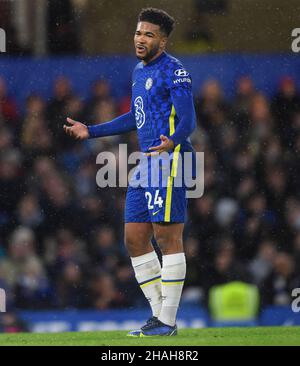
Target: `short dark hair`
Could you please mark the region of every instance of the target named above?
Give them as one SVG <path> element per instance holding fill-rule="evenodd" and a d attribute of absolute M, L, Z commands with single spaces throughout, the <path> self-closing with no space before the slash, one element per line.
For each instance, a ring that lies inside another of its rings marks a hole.
<path fill-rule="evenodd" d="M 170 35 L 174 28 L 175 22 L 174 18 L 168 14 L 168 13 L 163 10 L 155 8 L 144 8 L 140 13 L 138 17 L 138 22 L 145 21 L 150 23 L 155 24 L 160 26 L 160 30 L 166 34 L 168 36 Z"/>

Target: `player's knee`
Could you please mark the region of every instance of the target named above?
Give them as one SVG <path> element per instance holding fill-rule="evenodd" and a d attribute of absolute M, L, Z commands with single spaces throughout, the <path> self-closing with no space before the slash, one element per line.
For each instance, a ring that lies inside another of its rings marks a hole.
<path fill-rule="evenodd" d="M 129 233 L 125 234 L 124 240 L 127 251 L 131 257 L 139 256 L 140 255 L 144 254 L 144 250 L 146 249 L 142 244 L 143 242 L 139 240 L 137 236 L 132 234 L 133 233 L 127 234 Z"/>
<path fill-rule="evenodd" d="M 152 245 L 151 242 L 144 242 L 139 240 L 138 241 L 136 237 L 133 237 L 125 236 L 125 241 L 124 239 L 126 249 L 130 256 L 131 257 L 137 257 L 145 254 L 150 252 L 154 250 Z"/>
<path fill-rule="evenodd" d="M 169 243 L 170 245 L 170 240 L 166 235 L 156 234 L 155 237 L 155 239 L 157 243 L 160 247 L 163 247 Z"/>
<path fill-rule="evenodd" d="M 182 239 L 172 235 L 167 235 L 157 234 L 155 237 L 156 241 L 158 244 L 163 254 L 168 254 L 178 252 L 183 250 L 183 246 Z"/>
<path fill-rule="evenodd" d="M 134 248 L 137 246 L 137 242 L 135 237 L 134 236 L 127 233 L 126 232 L 124 238 L 125 246 L 129 252 Z"/>

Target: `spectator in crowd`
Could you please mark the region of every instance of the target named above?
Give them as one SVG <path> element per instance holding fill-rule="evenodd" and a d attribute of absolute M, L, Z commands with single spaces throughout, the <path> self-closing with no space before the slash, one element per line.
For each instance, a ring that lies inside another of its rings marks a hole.
<path fill-rule="evenodd" d="M 78 309 L 85 308 L 89 307 L 89 299 L 87 290 L 86 285 L 81 267 L 75 262 L 69 261 L 63 265 L 61 272 L 61 276 L 57 282 L 57 291 L 56 295 L 57 301 L 57 307 L 64 309 Z"/>
<path fill-rule="evenodd" d="M 25 266 L 23 271 L 19 273 L 16 283 L 15 288 L 15 306 L 20 309 L 51 309 L 55 303 L 55 295 L 52 287 L 47 277 L 45 270 L 42 269 L 40 265 L 37 261 L 31 261 Z"/>
<path fill-rule="evenodd" d="M 107 80 L 103 78 L 101 78 L 93 82 L 91 89 L 91 95 L 89 99 L 87 100 L 84 111 L 85 119 L 84 119 L 88 124 L 99 123 L 97 120 L 97 116 L 95 112 L 96 110 L 96 106 L 100 104 L 102 102 L 110 102 L 114 103 L 113 96 L 112 98 L 111 91 L 111 86 Z"/>
<path fill-rule="evenodd" d="M 68 78 L 64 76 L 60 76 L 55 80 L 54 85 L 54 95 L 52 99 L 48 102 L 46 109 L 46 118 L 48 123 L 49 129 L 55 138 L 55 149 L 59 151 L 63 149 L 66 138 L 62 131 L 62 127 L 66 117 L 67 103 L 74 95 L 72 88 L 71 82 Z M 71 138 L 67 140 L 71 144 Z"/>
<path fill-rule="evenodd" d="M 263 306 L 270 305 L 290 305 L 291 299 L 291 294 L 293 289 L 299 287 L 299 280 L 300 282 L 299 274 L 296 273 L 295 262 L 292 256 L 285 252 L 278 252 L 274 260 L 274 266 L 273 270 L 270 274 L 261 285 L 261 292 L 262 304 Z"/>
<path fill-rule="evenodd" d="M 116 113 L 116 106 L 114 100 L 111 98 L 101 99 L 94 105 L 93 114 L 93 120 L 91 124 L 98 124 L 103 123 L 109 121 L 113 119 L 117 116 Z M 98 139 L 91 141 L 91 145 L 93 146 L 93 150 L 97 153 L 100 151 L 104 151 L 113 150 L 115 145 L 120 141 L 120 136 L 117 135 L 113 136 L 108 136 Z"/>
<path fill-rule="evenodd" d="M 239 132 L 243 133 L 249 128 L 250 120 L 250 112 L 252 99 L 255 94 L 255 87 L 252 80 L 249 76 L 244 75 L 237 80 L 236 94 L 232 104 L 232 116 L 234 121 L 234 125 L 238 127 Z"/>
<path fill-rule="evenodd" d="M 294 257 L 295 261 L 295 269 L 296 273 L 300 274 L 300 230 L 298 230 L 295 235 L 293 241 L 293 249 L 292 253 Z"/>
<path fill-rule="evenodd" d="M 13 145 L 13 136 L 9 129 L 5 126 L 4 125 L 2 121 L 1 123 L 1 117 L 0 119 L 0 151 L 3 152 L 9 150 Z"/>
<path fill-rule="evenodd" d="M 138 306 L 145 307 L 147 303 L 145 298 L 143 295 L 141 290 L 135 285 L 134 280 L 135 278 L 129 258 L 119 260 L 116 266 L 114 273 L 116 280 L 116 287 L 120 297 L 123 297 L 122 307 L 131 308 L 135 308 Z"/>
<path fill-rule="evenodd" d="M 207 193 L 203 197 L 195 199 L 192 203 L 192 208 L 191 221 L 192 219 L 191 227 L 193 231 L 194 236 L 198 238 L 200 243 L 199 254 L 203 260 L 208 261 L 212 259 L 213 253 L 213 249 L 211 243 L 214 238 L 218 233 L 218 227 L 215 221 L 213 208 L 214 206 L 214 197 Z"/>
<path fill-rule="evenodd" d="M 258 246 L 258 250 L 256 255 L 253 260 L 249 264 L 249 271 L 255 283 L 256 283 L 259 287 L 262 283 L 268 276 L 272 270 L 274 265 L 274 261 L 277 253 L 277 248 L 279 245 L 271 240 L 265 238 Z"/>
<path fill-rule="evenodd" d="M 0 333 L 14 333 L 27 332 L 29 329 L 26 323 L 22 320 L 20 318 L 17 314 L 11 311 L 0 314 Z"/>
<path fill-rule="evenodd" d="M 26 167 L 30 167 L 37 155 L 51 155 L 54 153 L 53 148 L 53 140 L 52 135 L 50 131 L 47 127 L 47 122 L 45 116 L 45 105 L 43 99 L 38 95 L 31 95 L 27 98 L 26 105 L 26 109 L 25 116 L 23 120 L 20 141 L 24 155 L 25 165 Z"/>
<path fill-rule="evenodd" d="M 291 136 L 292 120 L 295 114 L 300 111 L 300 96 L 297 90 L 296 85 L 294 79 L 288 76 L 284 76 L 280 81 L 278 93 L 276 94 L 271 102 L 271 107 L 273 111 L 276 121 L 277 132 L 283 143 L 286 147 L 291 148 L 290 142 L 291 140 Z"/>
<path fill-rule="evenodd" d="M 41 208 L 37 195 L 33 193 L 25 194 L 19 202 L 16 212 L 16 220 L 20 226 L 24 226 L 28 227 L 32 229 L 37 233 L 41 230 L 44 223 L 45 225 L 45 217 Z"/>
<path fill-rule="evenodd" d="M 6 257 L 2 258 L 0 263 L 2 271 L 2 275 L 6 276 L 5 280 L 10 286 L 14 286 L 16 284 L 19 277 L 21 275 L 28 269 L 33 266 L 37 269 L 39 269 L 41 273 L 44 271 L 43 265 L 40 259 L 36 254 L 35 245 L 35 241 L 34 232 L 30 229 L 26 227 L 17 227 L 13 232 L 9 241 L 8 252 Z"/>
<path fill-rule="evenodd" d="M 199 251 L 199 244 L 198 240 L 194 237 L 189 236 L 185 240 L 185 253 L 188 269 L 183 292 L 182 301 L 185 303 L 193 303 L 200 304 L 203 300 L 203 290 L 200 286 L 203 280 L 203 266 L 201 258 Z"/>
<path fill-rule="evenodd" d="M 254 193 L 248 196 L 250 197 L 245 202 L 244 208 L 240 213 L 240 219 L 238 224 L 239 228 L 236 240 L 240 240 L 244 243 L 239 249 L 239 256 L 244 260 L 249 260 L 254 257 L 258 250 L 259 238 L 270 235 L 276 231 L 276 216 L 274 212 L 270 210 L 267 210 L 267 206 L 265 196 L 259 193 Z"/>
<path fill-rule="evenodd" d="M 214 253 L 215 253 L 213 262 L 208 264 L 205 270 L 205 278 L 203 275 L 203 281 L 202 285 L 204 289 L 205 293 L 205 302 L 208 298 L 209 291 L 213 286 L 228 283 L 234 281 L 251 282 L 251 278 L 246 268 L 242 264 L 237 257 L 235 253 L 235 244 L 231 238 L 223 237 L 219 242 L 217 241 L 215 242 Z"/>
<path fill-rule="evenodd" d="M 73 231 L 63 228 L 56 231 L 54 247 L 53 249 L 55 252 L 54 256 L 52 257 L 53 261 L 48 263 L 50 272 L 54 281 L 57 283 L 59 282 L 61 277 L 65 271 L 65 267 L 70 263 L 75 263 L 82 271 L 84 267 L 88 273 L 90 269 L 88 265 L 89 263 L 89 259 L 86 248 L 86 243 L 75 236 Z"/>
<path fill-rule="evenodd" d="M 274 123 L 269 104 L 265 96 L 261 93 L 256 93 L 253 97 L 251 101 L 250 112 L 250 123 L 248 132 L 246 132 L 245 136 L 248 140 L 248 142 L 254 154 L 258 153 L 262 143 L 263 142 L 270 137 L 274 128 Z"/>
<path fill-rule="evenodd" d="M 63 76 L 59 76 L 54 82 L 54 93 L 53 97 L 48 104 L 47 109 L 47 118 L 50 123 L 55 120 L 55 119 L 61 115 L 66 105 L 66 103 L 69 97 L 73 94 L 70 80 L 67 77 Z"/>
<path fill-rule="evenodd" d="M 120 254 L 120 250 L 118 246 L 118 242 L 116 240 L 114 232 L 112 228 L 108 226 L 103 226 L 97 230 L 94 241 L 93 242 L 93 246 L 91 252 L 94 264 L 94 265 L 113 273 L 117 269 L 117 265 Z"/>
<path fill-rule="evenodd" d="M 52 296 L 50 283 L 48 281 L 46 270 L 40 257 L 37 256 L 35 248 L 35 239 L 33 231 L 26 227 L 18 227 L 12 234 L 9 245 L 7 256 L 0 260 L 0 271 L 5 282 L 14 290 L 15 298 L 15 306 L 19 308 L 40 308 L 51 307 Z"/>
<path fill-rule="evenodd" d="M 4 151 L 0 154 L 0 221 L 1 219 L 0 233 L 3 235 L 9 235 L 15 228 L 14 220 L 15 218 L 15 211 L 24 191 L 24 182 L 22 178 L 21 161 L 21 155 L 18 149 L 13 148 L 8 150 Z"/>
<path fill-rule="evenodd" d="M 16 102 L 12 97 L 8 95 L 7 85 L 5 80 L 0 74 L 0 114 L 7 125 L 11 130 L 15 130 L 17 129 L 17 125 L 19 113 L 18 108 Z"/>
<path fill-rule="evenodd" d="M 126 302 L 124 292 L 120 293 L 117 289 L 114 277 L 107 272 L 101 272 L 96 274 L 92 280 L 91 285 L 91 303 L 93 308 L 100 310 L 104 310 L 112 308 L 118 308 L 123 307 Z"/>
<path fill-rule="evenodd" d="M 214 127 L 219 124 L 223 120 L 219 117 L 220 113 L 224 118 L 229 111 L 229 107 L 225 99 L 223 94 L 222 89 L 218 81 L 214 79 L 210 79 L 205 82 L 196 99 L 196 104 L 195 106 L 199 123 L 202 126 L 206 129 L 208 133 L 213 133 Z"/>

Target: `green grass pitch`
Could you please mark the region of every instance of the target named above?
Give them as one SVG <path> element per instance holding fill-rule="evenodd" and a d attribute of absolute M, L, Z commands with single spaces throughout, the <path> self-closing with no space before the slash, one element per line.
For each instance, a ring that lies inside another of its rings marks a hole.
<path fill-rule="evenodd" d="M 216 346 L 220 345 L 225 346 L 262 345 L 300 345 L 300 327 L 254 327 L 232 328 L 213 328 L 191 329 L 180 329 L 177 337 L 158 337 L 140 338 L 126 337 L 127 331 L 107 331 L 85 332 L 45 333 L 34 333 L 0 334 L 0 346 L 52 346 L 62 345 L 69 346 L 167 346 L 205 346 L 209 345 Z"/>

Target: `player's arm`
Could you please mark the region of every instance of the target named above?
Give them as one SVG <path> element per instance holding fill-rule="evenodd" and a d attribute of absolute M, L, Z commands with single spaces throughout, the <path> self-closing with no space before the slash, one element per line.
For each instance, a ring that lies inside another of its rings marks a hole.
<path fill-rule="evenodd" d="M 171 89 L 171 98 L 177 115 L 179 120 L 174 133 L 170 138 L 174 143 L 175 146 L 184 142 L 192 133 L 196 126 L 196 116 L 192 92 L 190 89 L 185 88 L 179 91 L 180 90 L 173 88 L 175 89 Z"/>
<path fill-rule="evenodd" d="M 89 138 L 93 138 L 100 137 L 116 135 L 122 134 L 136 129 L 136 123 L 135 119 L 134 114 L 131 109 L 130 112 L 122 115 L 108 122 L 95 125 L 88 126 L 80 122 L 72 120 L 71 118 L 67 118 L 67 122 L 68 122 L 70 126 L 64 125 L 64 129 L 67 134 L 77 139 L 81 140 Z"/>
<path fill-rule="evenodd" d="M 101 124 L 88 126 L 89 137 L 91 138 L 108 136 L 117 135 L 132 131 L 136 129 L 136 123 L 135 118 L 133 112 L 129 112 L 118 117 L 109 122 L 103 123 Z"/>
<path fill-rule="evenodd" d="M 149 148 L 151 150 L 155 153 L 150 153 L 146 155 L 152 155 L 156 153 L 160 153 L 164 151 L 168 151 L 173 150 L 175 146 L 184 142 L 191 134 L 195 128 L 196 124 L 196 116 L 193 99 L 192 90 L 190 85 L 183 85 L 170 88 L 170 93 L 172 102 L 177 115 L 179 120 L 174 133 L 170 136 L 160 135 L 161 145 Z"/>

